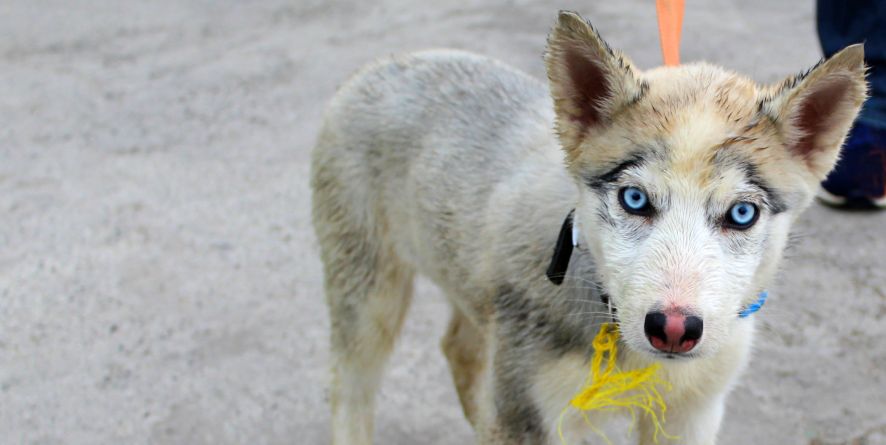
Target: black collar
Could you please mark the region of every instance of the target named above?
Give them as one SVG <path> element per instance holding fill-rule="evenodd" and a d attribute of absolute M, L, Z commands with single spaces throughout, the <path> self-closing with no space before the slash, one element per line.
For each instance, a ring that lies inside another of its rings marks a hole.
<path fill-rule="evenodd" d="M 546 272 L 547 278 L 554 284 L 558 286 L 562 284 L 564 280 L 575 244 L 573 229 L 573 221 L 575 209 L 572 209 L 565 218 L 561 228 L 551 261 Z M 609 295 L 605 293 L 601 284 L 597 283 L 600 298 L 603 303 L 609 306 Z M 615 308 L 611 308 L 613 312 Z"/>
<path fill-rule="evenodd" d="M 549 280 L 556 285 L 561 285 L 565 277 L 574 246 L 572 236 L 572 222 L 575 209 L 572 209 L 567 216 L 564 221 L 561 228 L 551 261 L 546 273 Z"/>

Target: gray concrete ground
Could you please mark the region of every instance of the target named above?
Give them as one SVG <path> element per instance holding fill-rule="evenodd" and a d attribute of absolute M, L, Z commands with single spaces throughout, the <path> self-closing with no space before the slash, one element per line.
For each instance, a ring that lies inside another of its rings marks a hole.
<path fill-rule="evenodd" d="M 431 47 L 456 47 L 491 55 L 542 77 L 541 51 L 558 7 L 578 10 L 595 23 L 614 46 L 622 48 L 644 68 L 659 63 L 654 11 L 651 1 L 524 2 L 460 1 L 194 1 L 4 0 L 0 8 L 0 443 L 69 444 L 319 444 L 329 440 L 326 392 L 327 325 L 316 244 L 309 222 L 308 160 L 324 103 L 355 68 L 379 55 Z M 759 316 L 762 326 L 753 363 L 729 403 L 721 444 L 837 443 L 886 443 L 886 228 L 886 214 L 839 213 L 816 205 L 800 222 L 781 283 Z M 449 312 L 438 291 L 423 280 L 378 402 L 377 439 L 382 444 L 468 444 L 473 435 L 461 414 L 437 343 Z M 683 60 L 707 59 L 769 82 L 812 64 L 819 58 L 812 1 L 719 0 L 689 3 L 684 28 Z"/>

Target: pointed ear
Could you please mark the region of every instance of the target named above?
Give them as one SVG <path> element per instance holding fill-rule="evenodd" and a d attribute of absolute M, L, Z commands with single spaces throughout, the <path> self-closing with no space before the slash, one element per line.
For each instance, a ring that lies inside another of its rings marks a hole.
<path fill-rule="evenodd" d="M 619 109 L 639 99 L 647 87 L 638 78 L 629 60 L 612 50 L 593 28 L 576 13 L 561 11 L 556 25 L 549 36 L 545 60 L 557 117 L 557 128 L 562 144 L 572 159 L 578 154 L 574 152 L 586 131 L 591 127 L 604 126 Z"/>
<path fill-rule="evenodd" d="M 834 166 L 845 138 L 866 97 L 867 87 L 865 79 L 864 50 L 861 43 L 846 48 L 802 75 L 789 78 L 770 96 L 761 101 L 760 110 L 774 121 L 786 145 L 793 155 L 803 160 L 811 173 L 820 180 L 824 179 Z"/>

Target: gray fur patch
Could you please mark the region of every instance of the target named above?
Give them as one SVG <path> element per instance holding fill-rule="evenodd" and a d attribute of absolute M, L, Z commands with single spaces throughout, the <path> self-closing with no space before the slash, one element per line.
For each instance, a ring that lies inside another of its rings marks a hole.
<path fill-rule="evenodd" d="M 553 312 L 550 308 L 532 300 L 520 292 L 509 291 L 502 293 L 495 299 L 496 319 L 503 336 L 508 339 L 509 346 L 522 349 L 528 345 L 544 345 L 546 349 L 560 355 L 580 349 L 588 347 L 588 339 L 583 331 L 571 329 L 553 316 Z"/>

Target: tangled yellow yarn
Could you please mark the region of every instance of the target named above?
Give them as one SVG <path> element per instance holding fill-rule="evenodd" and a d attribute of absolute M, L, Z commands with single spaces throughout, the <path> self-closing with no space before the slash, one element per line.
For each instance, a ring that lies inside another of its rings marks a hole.
<path fill-rule="evenodd" d="M 619 336 L 618 327 L 612 323 L 604 323 L 593 341 L 594 353 L 591 360 L 590 371 L 582 390 L 571 399 L 570 406 L 580 411 L 588 425 L 610 445 L 609 439 L 599 430 L 592 425 L 585 412 L 593 410 L 625 410 L 629 412 L 635 423 L 638 410 L 647 415 L 654 426 L 653 439 L 658 444 L 659 435 L 672 438 L 663 428 L 667 408 L 658 386 L 668 390 L 671 386 L 658 375 L 660 365 L 656 363 L 648 367 L 630 371 L 620 371 L 616 369 L 617 343 Z M 562 428 L 563 418 L 569 406 L 561 413 L 558 430 L 561 441 L 565 444 Z M 605 358 L 606 364 L 602 366 Z"/>

